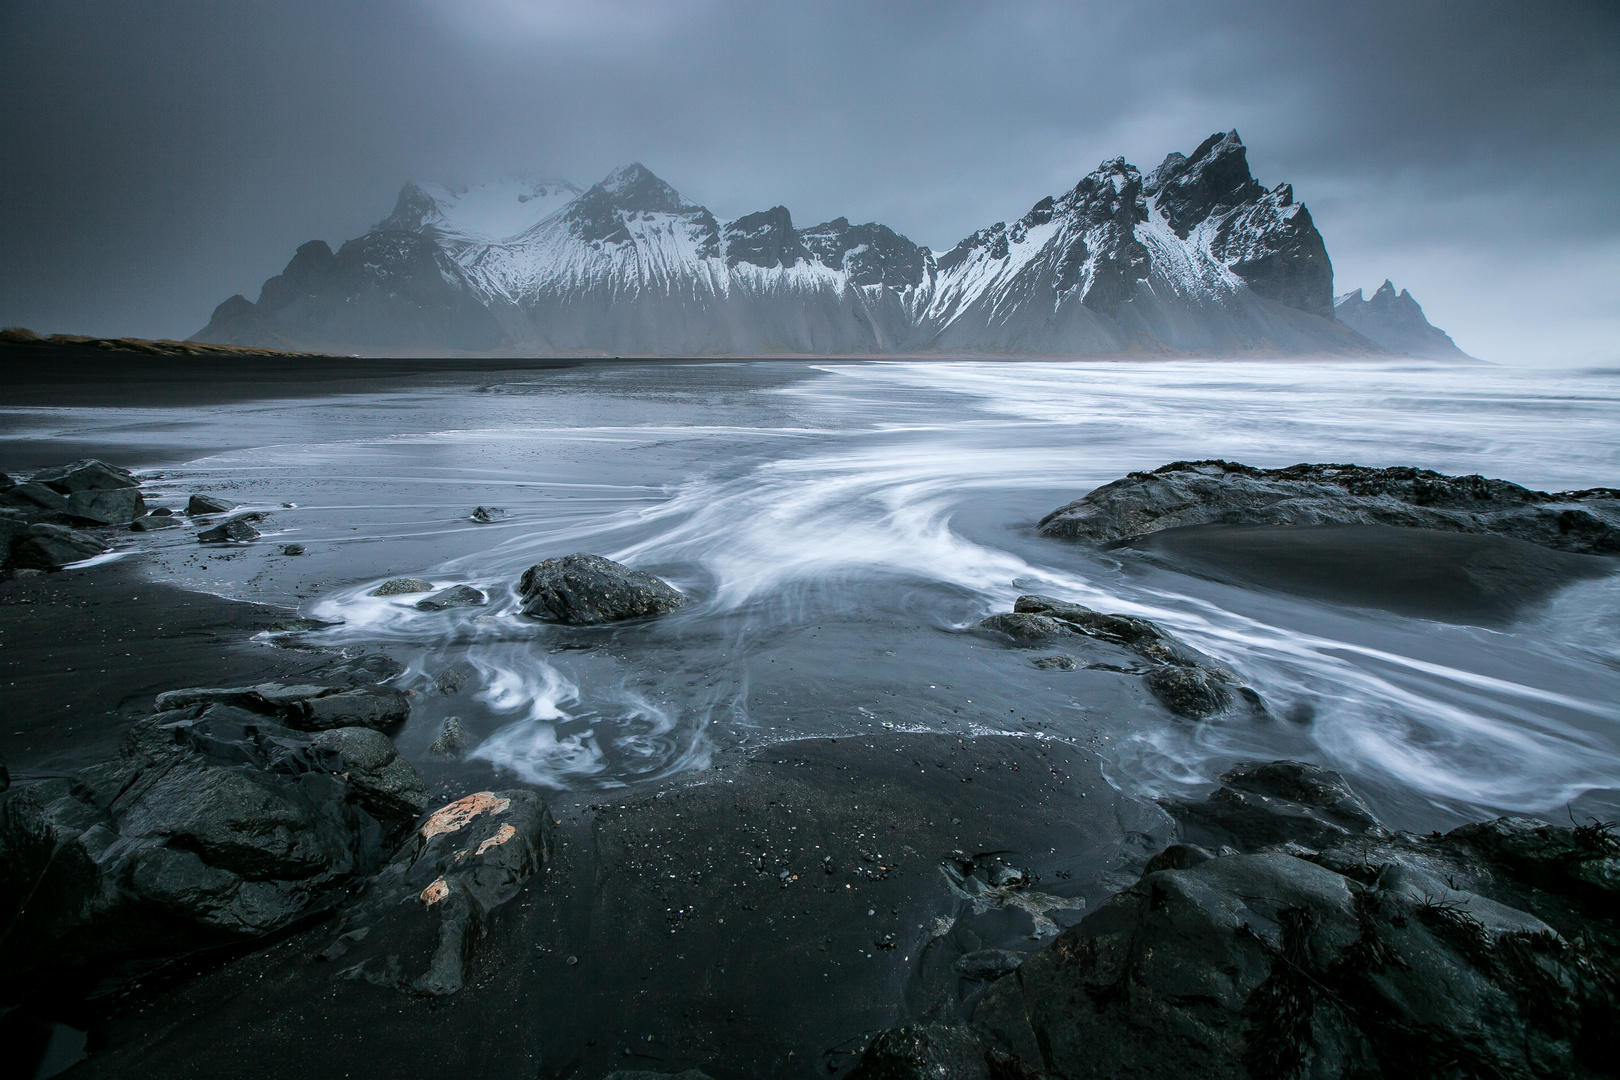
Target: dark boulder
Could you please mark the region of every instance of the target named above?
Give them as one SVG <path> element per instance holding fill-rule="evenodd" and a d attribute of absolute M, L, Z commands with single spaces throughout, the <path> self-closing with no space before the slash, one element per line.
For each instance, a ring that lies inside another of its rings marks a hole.
<path fill-rule="evenodd" d="M 1304 762 L 1243 763 L 1220 775 L 1222 786 L 1203 800 L 1166 799 L 1161 805 L 1179 821 L 1185 837 L 1213 848 L 1225 846 L 1248 851 L 1279 849 L 1290 843 L 1316 849 L 1355 837 L 1383 837 L 1386 833 L 1363 801 L 1357 797 L 1339 773 Z"/>
<path fill-rule="evenodd" d="M 89 491 L 103 491 L 138 487 L 139 483 L 128 470 L 110 465 L 97 459 L 82 459 L 67 465 L 41 470 L 33 475 L 32 482 L 43 484 L 65 495 Z"/>
<path fill-rule="evenodd" d="M 66 512 L 75 519 L 97 525 L 121 525 L 128 524 L 145 514 L 145 503 L 138 488 L 125 487 L 110 489 L 88 489 L 77 491 L 68 496 Z"/>
<path fill-rule="evenodd" d="M 7 474 L 0 472 L 0 492 L 2 492 L 16 486 L 16 482 Z"/>
<path fill-rule="evenodd" d="M 496 910 L 512 899 L 543 866 L 549 854 L 551 819 L 547 806 L 533 790 L 475 793 L 441 808 L 422 820 L 410 839 L 370 883 L 365 894 L 344 913 L 320 959 L 342 962 L 339 975 L 428 996 L 448 996 L 461 988 L 476 947 Z"/>
<path fill-rule="evenodd" d="M 458 585 L 443 590 L 419 601 L 414 605 L 421 611 L 439 611 L 454 608 L 482 607 L 487 601 L 486 595 L 478 589 L 464 585 Z"/>
<path fill-rule="evenodd" d="M 16 508 L 28 512 L 66 513 L 68 506 L 68 498 L 61 493 L 43 484 L 30 481 L 16 485 L 0 493 L 0 505 Z"/>
<path fill-rule="evenodd" d="M 305 734 L 231 705 L 212 703 L 159 714 L 136 725 L 115 760 L 88 768 L 71 779 L 51 779 L 11 792 L 0 803 L 0 919 L 10 928 L 0 945 L 0 965 L 12 1001 L 36 980 L 127 971 L 204 947 L 261 937 L 342 899 L 353 881 L 381 867 L 426 800 L 420 780 L 381 734 L 365 730 Z"/>
<path fill-rule="evenodd" d="M 243 515 L 223 522 L 211 528 L 199 531 L 196 537 L 200 543 L 217 543 L 248 542 L 258 539 L 261 535 L 251 522 L 257 519 L 257 515 Z"/>
<path fill-rule="evenodd" d="M 154 512 L 134 519 L 130 524 L 131 531 L 141 532 L 158 530 L 176 527 L 183 524 L 179 517 L 172 515 L 161 515 Z"/>
<path fill-rule="evenodd" d="M 517 585 L 524 613 L 538 618 L 573 625 L 590 625 L 667 613 L 685 604 L 685 597 L 666 582 L 648 573 L 637 571 L 600 556 L 580 553 L 546 560 L 528 568 Z"/>
<path fill-rule="evenodd" d="M 189 516 L 205 516 L 226 513 L 236 508 L 236 504 L 218 497 L 204 494 L 192 494 L 189 499 L 184 512 Z"/>
<path fill-rule="evenodd" d="M 1406 466 L 1380 469 L 1338 464 L 1304 464 L 1269 470 L 1218 460 L 1171 463 L 1149 473 L 1132 473 L 1048 514 L 1038 525 L 1040 535 L 1106 544 L 1136 539 L 1161 530 L 1196 525 L 1302 526 L 1336 524 L 1379 525 L 1504 536 L 1569 552 L 1593 554 L 1620 554 L 1620 491 L 1604 488 L 1556 493 L 1541 492 L 1477 475 L 1452 476 Z"/>
<path fill-rule="evenodd" d="M 986 1048 L 975 1033 L 965 1028 L 938 1024 L 920 1024 L 886 1030 L 874 1038 L 848 1076 L 848 1080 L 996 1080 L 1000 1075 L 1019 1076 L 1017 1072 L 1003 1074 L 992 1071 Z"/>
<path fill-rule="evenodd" d="M 1524 819 L 1500 819 L 1422 838 L 1383 829 L 1336 773 L 1295 762 L 1270 762 L 1234 768 L 1211 803 L 1250 796 L 1235 819 L 1223 805 L 1211 812 L 1230 845 L 1220 857 L 1189 844 L 1173 845 L 1149 862 L 1142 877 L 987 989 L 965 1027 L 941 1030 L 895 1029 L 875 1039 L 855 1072 L 919 1060 L 913 1071 L 872 1071 L 877 1076 L 979 1076 L 973 1045 L 1008 1075 L 1041 1075 L 1086 1080 L 1133 1076 L 1251 1078 L 1440 1076 L 1555 1077 L 1613 1075 L 1613 1018 L 1620 1003 L 1620 840 L 1601 822 L 1571 829 Z"/>
<path fill-rule="evenodd" d="M 1232 695 L 1222 681 L 1203 668 L 1165 664 L 1155 667 L 1143 676 L 1144 684 L 1166 708 L 1177 715 L 1193 719 L 1204 719 L 1224 711 L 1232 702 Z"/>
<path fill-rule="evenodd" d="M 975 950 L 958 957 L 952 964 L 952 969 L 963 978 L 978 980 L 993 980 L 1016 969 L 1024 958 L 1024 954 L 1005 949 L 992 949 Z"/>
<path fill-rule="evenodd" d="M 14 567 L 53 570 L 106 553 L 110 547 L 93 535 L 61 526 L 40 523 L 30 526 L 26 534 L 14 542 L 9 564 Z"/>
<path fill-rule="evenodd" d="M 407 694 L 397 689 L 374 686 L 265 684 L 234 688 L 190 688 L 166 692 L 157 696 L 156 709 L 163 711 L 217 703 L 272 718 L 290 727 L 305 731 L 319 731 L 343 727 L 389 728 L 408 719 L 410 706 Z"/>

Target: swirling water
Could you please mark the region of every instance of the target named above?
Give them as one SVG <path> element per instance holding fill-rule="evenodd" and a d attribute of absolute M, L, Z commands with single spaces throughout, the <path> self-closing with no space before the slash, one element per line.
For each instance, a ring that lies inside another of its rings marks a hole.
<path fill-rule="evenodd" d="M 215 490 L 268 515 L 265 542 L 230 554 L 203 552 L 187 535 L 157 534 L 147 572 L 189 588 L 290 605 L 340 624 L 309 639 L 349 649 L 383 647 L 411 663 L 403 682 L 423 692 L 401 746 L 419 756 L 445 714 L 457 714 L 478 737 L 477 761 L 543 786 L 603 787 L 689 774 L 729 747 L 872 727 L 1087 738 L 1103 751 L 1112 783 L 1138 794 L 1164 794 L 1207 782 L 1234 759 L 1304 757 L 1345 770 L 1395 822 L 1424 828 L 1484 812 L 1613 814 L 1620 774 L 1620 578 L 1579 582 L 1505 629 L 1450 625 L 1203 581 L 1138 558 L 1035 537 L 1034 522 L 1049 510 L 1127 472 L 1178 459 L 1220 457 L 1265 467 L 1325 460 L 1482 473 L 1549 490 L 1613 484 L 1620 479 L 1620 373 L 1302 362 L 763 362 L 604 365 L 378 394 L 171 410 L 79 409 L 10 412 L 14 439 L 66 433 L 90 445 L 225 448 L 164 469 L 153 489 L 178 501 L 189 490 Z M 1127 675 L 1034 670 L 1027 654 L 963 629 L 1027 591 L 1151 618 L 1237 669 L 1286 720 L 1240 713 L 1197 724 L 1171 719 Z M 593 551 L 663 575 L 693 601 L 663 620 L 590 630 L 540 625 L 519 615 L 512 584 L 529 563 L 574 551 Z M 411 597 L 369 597 L 379 580 L 405 574 L 480 587 L 492 597 L 484 609 L 421 613 Z M 433 693 L 436 675 L 453 667 L 469 677 L 460 695 Z M 467 518 L 480 503 L 505 511 L 488 525 Z M 277 543 L 305 543 L 309 556 L 281 558 Z"/>

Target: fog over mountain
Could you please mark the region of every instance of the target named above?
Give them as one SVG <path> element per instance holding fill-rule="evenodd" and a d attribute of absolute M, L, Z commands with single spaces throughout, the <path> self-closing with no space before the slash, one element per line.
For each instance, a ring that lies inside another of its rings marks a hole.
<path fill-rule="evenodd" d="M 859 4 L 606 3 L 584 8 L 538 1 L 246 5 L 132 2 L 116 5 L 9 5 L 0 15 L 0 77 L 9 97 L 0 124 L 0 322 L 53 331 L 185 337 L 228 295 L 255 297 L 265 277 L 311 236 L 338 241 L 366 234 L 407 179 L 454 188 L 561 174 L 582 187 L 635 160 L 725 223 L 782 204 L 798 230 L 823 221 L 877 222 L 933 252 L 997 221 L 1011 222 L 1117 155 L 1149 172 L 1172 146 L 1186 154 L 1212 131 L 1241 130 L 1265 182 L 1290 181 L 1331 246 L 1337 290 L 1371 293 L 1386 276 L 1412 292 L 1467 353 L 1505 362 L 1612 360 L 1620 326 L 1609 283 L 1620 276 L 1619 16 L 1612 4 L 1329 5 Z"/>

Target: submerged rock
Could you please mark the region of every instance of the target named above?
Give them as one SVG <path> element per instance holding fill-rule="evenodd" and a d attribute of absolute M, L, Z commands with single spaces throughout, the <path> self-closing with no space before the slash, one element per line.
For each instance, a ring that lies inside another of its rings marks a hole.
<path fill-rule="evenodd" d="M 547 806 L 533 790 L 476 793 L 440 808 L 420 822 L 410 840 L 371 882 L 364 895 L 344 912 L 332 941 L 320 955 L 325 960 L 345 959 L 339 975 L 429 996 L 447 996 L 461 989 L 469 964 L 495 910 L 512 899 L 543 866 L 548 856 L 551 820 Z"/>
<path fill-rule="evenodd" d="M 426 800 L 420 779 L 382 734 L 364 729 L 340 729 L 311 736 L 229 704 L 210 702 L 161 713 L 135 725 L 116 759 L 84 770 L 71 779 L 50 779 L 7 794 L 0 806 L 0 918 L 11 930 L 0 945 L 0 970 L 15 989 L 31 978 L 52 978 L 148 964 L 210 945 L 261 937 L 344 897 L 351 882 L 381 866 Z"/>
<path fill-rule="evenodd" d="M 373 597 L 399 595 L 426 592 L 431 592 L 433 588 L 432 583 L 422 579 L 412 578 L 397 578 L 386 581 L 368 594 Z"/>
<path fill-rule="evenodd" d="M 1192 844 L 1173 845 L 1149 862 L 1142 877 L 989 987 L 964 1026 L 887 1031 L 872 1042 L 852 1076 L 1048 1076 L 1100 1080 L 1125 1076 L 1205 1077 L 1596 1076 L 1612 1071 L 1612 1018 L 1620 1004 L 1620 839 L 1599 823 L 1573 829 L 1509 817 L 1422 838 L 1383 829 L 1337 773 L 1293 761 L 1245 764 L 1227 773 L 1206 814 L 1187 801 L 1170 807 L 1190 832 L 1222 843 L 1220 857 Z"/>
<path fill-rule="evenodd" d="M 452 716 L 444 719 L 439 736 L 428 748 L 429 755 L 444 760 L 461 761 L 472 748 L 473 740 L 458 717 Z"/>
<path fill-rule="evenodd" d="M 524 613 L 538 618 L 573 625 L 590 625 L 667 613 L 685 604 L 685 597 L 666 582 L 649 573 L 637 571 L 600 556 L 580 553 L 549 559 L 528 568 L 517 585 Z"/>
<path fill-rule="evenodd" d="M 1408 467 L 1378 469 L 1339 464 L 1304 464 L 1269 470 L 1218 460 L 1171 463 L 1149 473 L 1135 473 L 1103 486 L 1047 515 L 1038 525 L 1039 535 L 1104 543 L 1128 541 L 1165 529 L 1196 525 L 1384 525 L 1506 536 L 1571 553 L 1620 554 L 1620 490 L 1603 488 L 1557 493 L 1540 492 L 1476 475 L 1454 476 Z"/>
<path fill-rule="evenodd" d="M 419 601 L 414 605 L 421 611 L 439 611 L 454 608 L 463 608 L 483 606 L 487 601 L 486 595 L 478 589 L 464 585 L 458 585 L 443 590 Z"/>
<path fill-rule="evenodd" d="M 1234 704 L 1234 691 L 1259 710 L 1265 708 L 1257 693 L 1239 685 L 1233 672 L 1165 632 L 1151 621 L 1135 617 L 1097 612 L 1083 606 L 1040 595 L 1019 596 L 1011 613 L 993 615 L 980 622 L 978 627 L 1004 633 L 1021 643 L 1049 641 L 1069 635 L 1081 635 L 1118 645 L 1153 665 L 1143 676 L 1145 685 L 1165 707 L 1178 716 L 1199 720 L 1218 714 Z M 1035 667 L 1050 670 L 1074 670 L 1081 665 L 1075 657 L 1061 654 L 1034 659 Z M 1090 665 L 1111 670 L 1123 670 L 1110 665 Z"/>
<path fill-rule="evenodd" d="M 287 685 L 265 682 L 254 686 L 231 688 L 190 688 L 166 692 L 157 696 L 156 707 L 161 711 L 211 704 L 221 704 L 275 719 L 291 727 L 306 731 L 315 731 L 354 726 L 380 729 L 390 727 L 408 718 L 410 707 L 408 695 L 397 689 L 374 686 Z"/>

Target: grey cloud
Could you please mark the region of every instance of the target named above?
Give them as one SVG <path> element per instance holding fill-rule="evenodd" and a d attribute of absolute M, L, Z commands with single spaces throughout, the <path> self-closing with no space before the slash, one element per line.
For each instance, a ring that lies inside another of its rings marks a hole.
<path fill-rule="evenodd" d="M 386 213 L 405 178 L 465 180 L 509 172 L 560 173 L 584 184 L 634 159 L 725 218 L 784 203 L 802 225 L 840 215 L 885 223 L 935 248 L 1026 208 L 1117 153 L 1144 167 L 1218 129 L 1238 128 L 1262 182 L 1291 181 L 1322 227 L 1345 289 L 1395 276 L 1467 347 L 1600 358 L 1620 316 L 1595 297 L 1558 328 L 1511 298 L 1545 292 L 1563 250 L 1572 273 L 1619 268 L 1620 18 L 1611 4 L 985 4 L 521 3 L 288 3 L 272 4 L 11 5 L 0 19 L 0 84 L 6 97 L 0 165 L 0 321 L 46 329 L 184 336 L 229 292 L 254 293 L 304 239 L 353 237 Z M 1586 282 L 1572 280 L 1560 296 L 1587 296 Z"/>

